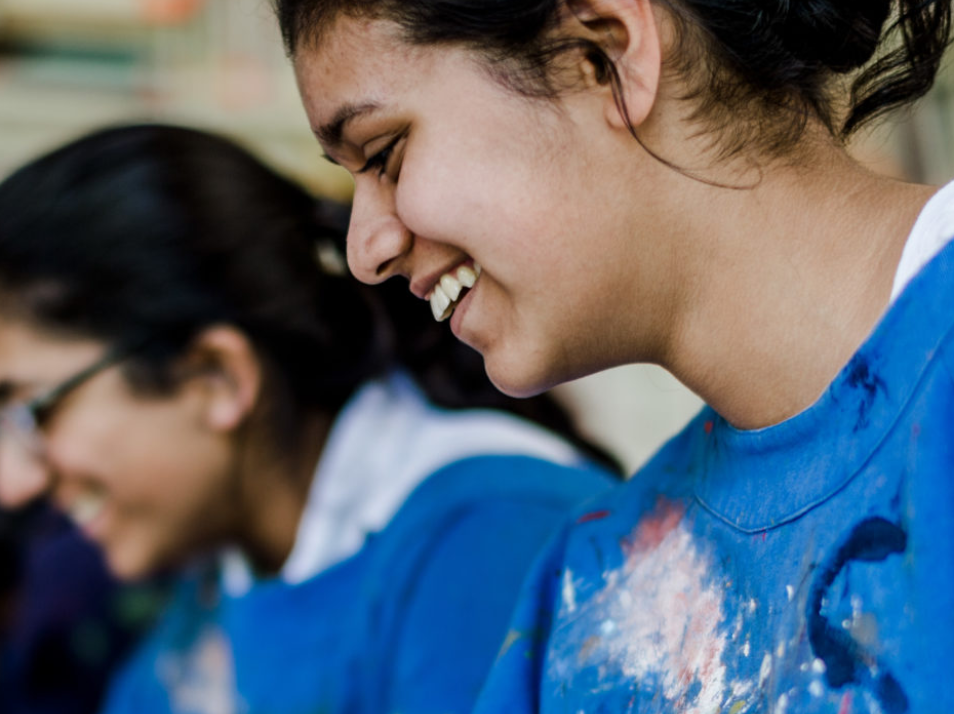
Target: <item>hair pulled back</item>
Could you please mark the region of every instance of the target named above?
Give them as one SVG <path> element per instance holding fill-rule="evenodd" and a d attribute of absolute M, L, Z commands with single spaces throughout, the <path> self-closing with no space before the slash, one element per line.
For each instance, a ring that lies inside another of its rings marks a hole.
<path fill-rule="evenodd" d="M 763 0 L 667 0 L 672 6 L 686 10 L 679 18 L 687 37 L 700 36 L 706 70 L 698 77 L 709 89 L 695 92 L 702 100 L 701 113 L 728 118 L 734 107 L 753 106 L 755 118 L 767 113 L 776 120 L 767 136 L 752 137 L 777 150 L 784 150 L 798 139 L 809 116 L 818 117 L 833 135 L 844 140 L 864 124 L 925 94 L 931 88 L 951 36 L 951 0 Z"/>
<path fill-rule="evenodd" d="M 567 413 L 548 395 L 520 401 L 499 393 L 486 377 L 480 355 L 456 341 L 445 326 L 433 322 L 429 308 L 396 284 L 371 289 L 344 272 L 324 269 L 315 254 L 329 245 L 343 251 L 349 216 L 347 207 L 316 199 L 229 140 L 196 130 L 162 125 L 138 125 L 106 129 L 90 134 L 30 163 L 0 183 L 0 312 L 63 335 L 97 339 L 116 348 L 133 348 L 126 373 L 136 388 L 161 392 L 174 386 L 175 365 L 202 330 L 214 325 L 231 325 L 246 334 L 265 366 L 278 433 L 293 433 L 296 415 L 312 407 L 333 415 L 362 383 L 396 367 L 409 371 L 434 404 L 449 408 L 484 407 L 506 410 L 533 420 L 566 437 L 599 460 L 616 468 L 613 458 L 578 435 Z"/>
<path fill-rule="evenodd" d="M 868 121 L 923 95 L 931 86 L 951 36 L 952 0 L 656 0 L 670 10 L 679 32 L 675 50 L 668 59 L 674 69 L 689 77 L 690 96 L 699 100 L 698 118 L 710 120 L 717 129 L 732 127 L 729 152 L 752 140 L 772 150 L 781 151 L 796 143 L 809 116 L 817 116 L 834 136 L 844 139 Z M 622 100 L 618 77 L 606 52 L 590 37 L 569 37 L 560 20 L 567 15 L 567 0 L 274 0 L 287 51 L 293 56 L 301 45 L 319 42 L 322 34 L 340 15 L 391 20 L 399 25 L 409 41 L 420 45 L 455 43 L 481 53 L 496 64 L 517 70 L 523 81 L 514 81 L 513 71 L 503 75 L 511 86 L 534 96 L 556 96 L 548 68 L 557 54 L 567 50 L 582 50 L 603 70 Z M 753 129 L 740 133 L 740 121 Z"/>
<path fill-rule="evenodd" d="M 280 372 L 300 405 L 336 405 L 360 382 L 381 369 L 384 357 L 371 306 L 360 287 L 347 278 L 322 273 L 314 258 L 315 244 L 345 230 L 327 204 L 322 204 L 230 142 L 216 136 L 178 127 L 144 125 L 107 129 L 77 140 L 20 169 L 0 185 L 0 309 L 17 309 L 46 329 L 98 339 L 115 346 L 137 346 L 131 362 L 138 385 L 162 390 L 170 385 L 170 367 L 202 329 L 215 324 L 231 324 L 245 333 L 265 361 Z"/>

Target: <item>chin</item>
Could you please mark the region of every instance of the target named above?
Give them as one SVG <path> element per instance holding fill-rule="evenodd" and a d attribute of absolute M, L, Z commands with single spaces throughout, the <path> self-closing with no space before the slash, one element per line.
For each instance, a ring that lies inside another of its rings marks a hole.
<path fill-rule="evenodd" d="M 107 567 L 112 575 L 119 581 L 137 581 L 148 577 L 156 572 L 156 568 L 149 559 L 134 554 L 118 552 L 112 552 L 106 551 L 106 559 Z"/>
<path fill-rule="evenodd" d="M 559 350 L 526 350 L 528 351 L 494 349 L 483 353 L 485 370 L 490 380 L 498 390 L 509 396 L 517 398 L 526 398 L 536 396 L 557 386 L 621 364 L 626 362 L 585 362 L 571 361 L 571 355 Z"/>
<path fill-rule="evenodd" d="M 517 398 L 526 398 L 535 396 L 546 391 L 562 381 L 542 370 L 536 370 L 529 368 L 529 364 L 524 360 L 518 370 L 513 364 L 501 363 L 485 356 L 485 369 L 490 380 L 498 390 L 509 396 Z M 516 362 L 521 363 L 517 358 Z"/>

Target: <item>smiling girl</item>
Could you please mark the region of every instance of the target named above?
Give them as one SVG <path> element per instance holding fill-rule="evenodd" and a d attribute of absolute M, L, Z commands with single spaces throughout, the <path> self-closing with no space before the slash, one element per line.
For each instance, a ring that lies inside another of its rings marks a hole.
<path fill-rule="evenodd" d="M 460 712 L 468 710 L 498 647 L 519 585 L 535 551 L 574 502 L 607 487 L 607 477 L 544 423 L 581 445 L 564 413 L 547 398 L 528 405 L 501 398 L 485 379 L 478 356 L 437 331 L 429 315 L 406 309 L 412 299 L 401 290 L 383 303 L 345 273 L 334 246 L 343 236 L 345 211 L 317 201 L 226 140 L 178 127 L 142 126 L 102 130 L 29 164 L 0 185 L 0 501 L 11 507 L 45 493 L 103 550 L 112 572 L 126 580 L 168 568 L 187 568 L 176 595 L 155 631 L 115 684 L 105 709 L 111 712 Z"/>
<path fill-rule="evenodd" d="M 954 412 L 952 339 L 954 184 L 940 189 L 879 176 L 853 160 L 845 145 L 858 128 L 927 92 L 951 38 L 951 0 L 839 2 L 820 0 L 277 0 L 278 16 L 311 124 L 328 157 L 355 174 L 355 200 L 348 238 L 349 263 L 358 277 L 371 284 L 402 275 L 460 339 L 481 351 L 490 377 L 506 393 L 525 396 L 606 367 L 635 362 L 660 363 L 710 405 L 630 482 L 584 514 L 551 546 L 530 582 L 478 712 L 889 712 L 951 710 L 954 698 L 943 670 L 954 657 L 954 457 L 947 434 Z M 443 277 L 476 265 L 481 269 L 471 289 L 447 296 Z"/>

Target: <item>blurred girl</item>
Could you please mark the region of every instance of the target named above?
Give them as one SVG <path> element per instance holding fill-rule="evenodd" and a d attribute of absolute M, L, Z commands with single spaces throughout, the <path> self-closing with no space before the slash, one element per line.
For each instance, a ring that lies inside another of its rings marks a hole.
<path fill-rule="evenodd" d="M 947 672 L 954 657 L 954 453 L 952 448 L 954 337 L 954 184 L 941 189 L 878 176 L 853 160 L 845 143 L 862 125 L 928 91 L 951 37 L 951 0 L 278 0 L 279 17 L 312 127 L 329 157 L 354 173 L 356 188 L 347 249 L 354 274 L 370 284 L 401 274 L 457 336 L 482 352 L 490 378 L 507 393 L 526 395 L 603 368 L 631 362 L 660 363 L 711 405 L 634 479 L 584 515 L 554 544 L 528 587 L 509 643 L 483 696 L 480 712 L 915 712 L 954 710 Z M 469 291 L 446 293 L 441 277 L 479 263 L 481 273 Z"/>
<path fill-rule="evenodd" d="M 487 409 L 451 411 L 442 407 L 493 406 L 536 417 L 572 437 L 565 416 L 548 399 L 524 405 L 498 398 L 469 354 L 433 335 L 430 317 L 405 312 L 406 294 L 383 303 L 344 273 L 334 245 L 342 237 L 342 211 L 318 202 L 229 142 L 194 131 L 156 125 L 103 130 L 23 167 L 0 186 L 0 498 L 11 506 L 46 493 L 103 549 L 112 572 L 126 580 L 194 561 L 153 636 L 118 679 L 105 708 L 111 712 L 450 712 L 467 710 L 503 636 L 516 589 L 533 554 L 568 507 L 608 484 L 565 439 L 516 415 Z"/>

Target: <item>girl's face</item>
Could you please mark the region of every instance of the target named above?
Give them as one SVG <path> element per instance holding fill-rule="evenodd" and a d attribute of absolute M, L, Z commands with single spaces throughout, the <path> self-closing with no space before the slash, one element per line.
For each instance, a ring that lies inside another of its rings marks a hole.
<path fill-rule="evenodd" d="M 98 371 L 65 396 L 41 426 L 42 452 L 35 451 L 9 431 L 0 434 L 0 504 L 12 508 L 46 492 L 77 524 L 86 535 L 102 547 L 112 572 L 123 578 L 136 578 L 178 561 L 196 549 L 213 542 L 228 528 L 232 449 L 225 436 L 205 426 L 203 389 L 189 382 L 171 395 L 147 397 L 135 394 L 117 364 Z M 0 408 L 36 397 L 96 363 L 107 351 L 102 343 L 53 337 L 21 321 L 0 320 Z"/>
<path fill-rule="evenodd" d="M 640 178 L 633 173 L 631 136 L 622 145 L 618 132 L 607 131 L 604 97 L 581 89 L 558 101 L 527 99 L 504 87 L 473 55 L 456 48 L 411 47 L 399 39 L 391 22 L 340 18 L 317 49 L 303 48 L 295 59 L 297 79 L 312 126 L 328 157 L 350 170 L 355 180 L 354 208 L 348 237 L 348 260 L 357 278 L 372 284 L 398 274 L 408 279 L 412 293 L 429 300 L 436 314 L 450 310 L 435 290 L 444 278 L 454 299 L 454 277 L 465 286 L 480 267 L 476 283 L 451 302 L 450 326 L 456 336 L 483 353 L 489 376 L 503 392 L 528 396 L 563 381 L 629 360 L 628 345 L 639 317 L 618 308 L 639 298 L 643 275 L 651 269 L 653 250 L 632 240 L 633 206 L 618 195 L 638 193 Z"/>

